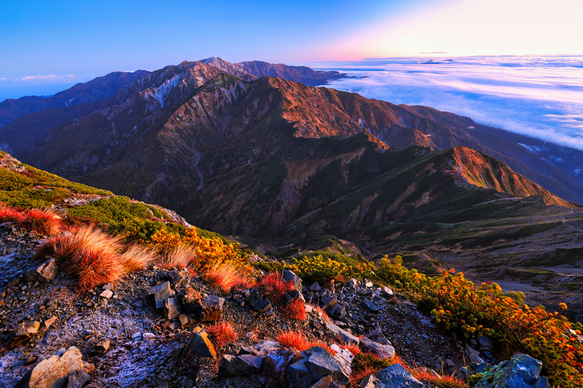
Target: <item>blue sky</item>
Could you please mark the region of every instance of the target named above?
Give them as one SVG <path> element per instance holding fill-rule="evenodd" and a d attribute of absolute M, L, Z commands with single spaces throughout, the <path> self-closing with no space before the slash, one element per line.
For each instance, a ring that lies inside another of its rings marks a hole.
<path fill-rule="evenodd" d="M 0 4 L 0 99 L 28 94 L 50 94 L 72 84 L 114 71 L 152 70 L 183 61 L 219 56 L 232 62 L 257 59 L 273 62 L 291 63 L 416 55 L 422 52 L 443 51 L 451 55 L 504 54 L 580 54 L 583 26 L 578 19 L 583 12 L 583 0 L 387 0 L 365 0 L 358 2 L 343 0 L 246 1 L 150 0 L 131 1 L 91 0 L 36 0 L 4 1 Z"/>

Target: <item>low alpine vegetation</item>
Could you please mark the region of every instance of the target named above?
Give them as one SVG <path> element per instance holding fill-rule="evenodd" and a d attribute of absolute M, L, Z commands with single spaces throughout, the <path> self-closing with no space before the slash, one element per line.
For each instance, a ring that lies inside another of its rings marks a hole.
<path fill-rule="evenodd" d="M 222 347 L 237 340 L 238 339 L 238 335 L 232 323 L 227 321 L 223 321 L 205 328 L 205 331 L 208 333 L 211 340 L 218 348 Z"/>

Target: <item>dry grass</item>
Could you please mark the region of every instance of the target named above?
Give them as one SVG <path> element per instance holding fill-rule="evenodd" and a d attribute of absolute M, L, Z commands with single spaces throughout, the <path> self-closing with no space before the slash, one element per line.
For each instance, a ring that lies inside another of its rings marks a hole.
<path fill-rule="evenodd" d="M 307 313 L 305 307 L 305 305 L 303 301 L 299 299 L 294 299 L 296 300 L 291 301 L 289 305 L 286 308 L 282 309 L 282 312 L 285 317 L 295 320 L 301 321 L 305 321 L 307 318 Z"/>
<path fill-rule="evenodd" d="M 207 272 L 203 274 L 203 277 L 208 284 L 215 287 L 219 287 L 226 292 L 230 292 L 235 286 L 247 288 L 249 284 L 248 280 L 243 276 L 240 273 L 235 267 L 227 263 L 217 263 L 210 268 Z"/>
<path fill-rule="evenodd" d="M 120 260 L 126 272 L 132 272 L 149 268 L 152 264 L 156 261 L 157 257 L 155 250 L 150 247 L 142 245 L 132 244 L 134 245 L 130 245 L 124 253 L 120 255 Z"/>
<path fill-rule="evenodd" d="M 187 246 L 183 245 L 178 245 L 165 255 L 161 263 L 161 267 L 166 268 L 175 268 L 180 270 L 191 266 L 195 260 L 195 253 L 193 249 Z"/>
<path fill-rule="evenodd" d="M 231 322 L 223 321 L 211 326 L 204 329 L 209 335 L 210 338 L 216 346 L 220 348 L 229 343 L 236 341 L 238 337 L 238 335 L 232 323 Z"/>
<path fill-rule="evenodd" d="M 280 305 L 284 302 L 287 292 L 293 290 L 294 286 L 292 281 L 283 281 L 282 274 L 278 272 L 274 272 L 267 275 L 263 278 L 259 285 L 263 295 L 276 305 Z"/>

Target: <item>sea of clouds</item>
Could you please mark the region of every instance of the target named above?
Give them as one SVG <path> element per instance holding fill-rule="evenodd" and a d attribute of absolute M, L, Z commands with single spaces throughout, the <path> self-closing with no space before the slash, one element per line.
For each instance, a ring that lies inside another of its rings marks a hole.
<path fill-rule="evenodd" d="M 311 64 L 314 68 L 342 71 L 351 77 L 333 81 L 328 86 L 337 89 L 359 93 L 365 97 L 384 100 L 397 104 L 424 105 L 470 117 L 477 122 L 583 150 L 583 56 L 489 56 L 428 58 L 424 57 L 376 59 L 354 62 L 335 62 Z"/>

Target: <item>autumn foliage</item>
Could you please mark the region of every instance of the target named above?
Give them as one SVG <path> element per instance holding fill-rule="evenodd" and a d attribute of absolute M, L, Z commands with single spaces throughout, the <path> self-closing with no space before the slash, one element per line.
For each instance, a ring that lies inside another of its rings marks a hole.
<path fill-rule="evenodd" d="M 223 321 L 208 327 L 204 329 L 209 335 L 210 338 L 215 345 L 220 348 L 229 343 L 236 341 L 238 337 L 238 335 L 232 323 L 227 321 Z"/>

